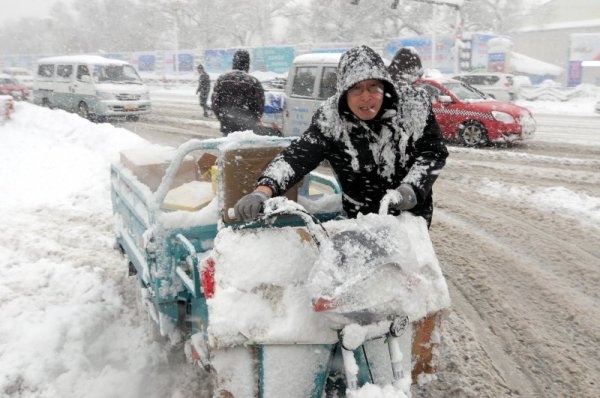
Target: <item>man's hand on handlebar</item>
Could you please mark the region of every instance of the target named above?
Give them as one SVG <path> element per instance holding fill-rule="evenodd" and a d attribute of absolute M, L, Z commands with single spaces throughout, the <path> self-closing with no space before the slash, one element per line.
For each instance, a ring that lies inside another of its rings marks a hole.
<path fill-rule="evenodd" d="M 417 205 L 417 199 L 414 190 L 410 184 L 402 184 L 396 189 L 392 190 L 388 190 L 386 194 L 381 201 L 380 214 L 387 214 L 389 209 L 393 209 L 402 211 L 411 209 Z"/>
<path fill-rule="evenodd" d="M 262 210 L 264 202 L 270 198 L 272 194 L 271 188 L 260 186 L 255 191 L 242 197 L 234 206 L 236 218 L 241 221 L 248 222 L 256 219 Z"/>

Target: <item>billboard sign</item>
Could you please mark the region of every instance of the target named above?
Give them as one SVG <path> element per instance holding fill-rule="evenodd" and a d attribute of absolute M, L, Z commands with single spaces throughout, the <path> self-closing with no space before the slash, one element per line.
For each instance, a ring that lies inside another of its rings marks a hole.
<path fill-rule="evenodd" d="M 258 48 L 254 48 L 252 52 L 252 70 L 267 71 L 278 73 L 284 73 L 288 72 L 295 56 L 295 47 L 260 47 Z"/>
<path fill-rule="evenodd" d="M 387 55 L 391 60 L 399 49 L 405 47 L 412 47 L 416 50 L 420 57 L 424 68 L 434 68 L 439 70 L 443 73 L 452 73 L 454 70 L 454 53 L 455 41 L 453 37 L 449 36 L 441 36 L 436 38 L 435 57 L 435 63 L 433 63 L 432 40 L 431 36 L 420 36 L 412 38 L 398 39 L 389 42 L 386 47 Z"/>

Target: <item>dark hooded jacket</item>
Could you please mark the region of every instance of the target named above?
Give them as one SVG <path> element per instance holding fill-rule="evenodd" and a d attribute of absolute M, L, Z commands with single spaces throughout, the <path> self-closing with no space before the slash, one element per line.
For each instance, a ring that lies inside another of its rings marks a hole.
<path fill-rule="evenodd" d="M 259 80 L 248 74 L 250 63 L 250 57 L 247 50 L 239 50 L 234 54 L 232 66 L 233 70 L 220 76 L 213 87 L 212 102 L 212 109 L 221 124 L 221 132 L 226 135 L 234 131 L 251 130 L 255 129 L 263 113 L 264 105 L 264 90 Z"/>
<path fill-rule="evenodd" d="M 412 84 L 422 77 L 424 72 L 422 66 L 421 60 L 415 49 L 409 48 L 402 48 L 397 51 L 388 67 L 388 70 L 402 99 L 400 103 L 403 126 L 413 137 L 417 137 L 423 130 L 427 122 L 427 115 L 431 106 L 431 102 L 427 93 L 423 88 L 416 87 Z"/>
<path fill-rule="evenodd" d="M 415 135 L 403 128 L 399 94 L 380 56 L 369 47 L 359 46 L 348 51 L 341 57 L 338 68 L 337 92 L 322 104 L 313 116 L 311 124 L 299 139 L 295 141 L 271 162 L 257 183 L 271 188 L 275 195 L 280 195 L 299 181 L 324 160 L 328 160 L 341 185 L 343 192 L 342 203 L 347 216 L 356 217 L 358 213 L 378 213 L 381 200 L 388 190 L 398 188 L 401 183 L 408 183 L 414 188 L 418 202 L 411 212 L 424 217 L 430 224 L 432 212 L 432 186 L 445 162 L 448 153 L 432 111 L 427 112 L 425 129 Z M 381 110 L 373 120 L 365 121 L 358 119 L 349 109 L 346 100 L 347 90 L 357 83 L 368 79 L 378 79 L 384 83 L 384 100 Z"/>
<path fill-rule="evenodd" d="M 200 103 L 204 105 L 207 101 L 210 89 L 210 78 L 208 74 L 200 64 L 197 68 L 199 74 L 198 85 L 196 93 L 200 98 Z"/>

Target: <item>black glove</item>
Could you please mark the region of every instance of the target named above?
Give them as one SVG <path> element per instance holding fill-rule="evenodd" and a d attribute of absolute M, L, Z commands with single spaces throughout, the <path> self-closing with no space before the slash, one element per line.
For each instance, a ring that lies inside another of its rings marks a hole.
<path fill-rule="evenodd" d="M 400 193 L 399 198 L 397 202 L 390 202 L 390 206 L 398 210 L 407 210 L 411 209 L 416 206 L 417 202 L 416 194 L 415 194 L 414 190 L 411 185 L 407 184 L 401 184 L 396 190 Z"/>
<path fill-rule="evenodd" d="M 267 194 L 261 191 L 255 191 L 251 193 L 244 196 L 236 203 L 234 207 L 236 218 L 244 222 L 248 222 L 253 220 L 257 218 L 259 214 L 263 207 L 263 203 L 270 197 Z"/>

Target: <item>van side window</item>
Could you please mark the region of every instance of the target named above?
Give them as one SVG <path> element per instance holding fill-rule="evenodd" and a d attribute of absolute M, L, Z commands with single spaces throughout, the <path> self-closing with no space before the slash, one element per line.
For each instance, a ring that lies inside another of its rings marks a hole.
<path fill-rule="evenodd" d="M 313 96 L 314 84 L 316 79 L 317 67 L 296 67 L 294 78 L 292 90 L 292 95 L 302 96 L 309 97 Z"/>
<path fill-rule="evenodd" d="M 319 99 L 324 99 L 328 98 L 336 93 L 337 75 L 337 68 L 333 67 L 325 67 L 322 73 L 321 84 L 319 92 Z"/>
<path fill-rule="evenodd" d="M 77 73 L 76 77 L 78 81 L 81 81 L 83 76 L 85 75 L 90 76 L 90 74 L 87 66 L 85 65 L 78 65 L 77 68 Z"/>
<path fill-rule="evenodd" d="M 73 66 L 71 65 L 57 65 L 57 77 L 62 80 L 69 80 L 73 72 Z"/>
<path fill-rule="evenodd" d="M 38 67 L 38 76 L 45 78 L 50 78 L 53 76 L 54 72 L 54 65 L 42 64 L 41 63 Z"/>

